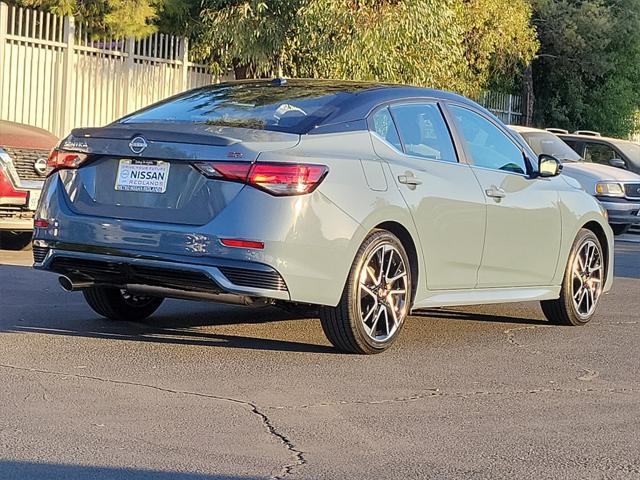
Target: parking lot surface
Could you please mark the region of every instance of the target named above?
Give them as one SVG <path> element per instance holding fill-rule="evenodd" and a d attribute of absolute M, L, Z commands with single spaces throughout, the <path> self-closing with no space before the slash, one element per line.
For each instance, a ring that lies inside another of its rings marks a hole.
<path fill-rule="evenodd" d="M 604 298 L 597 316 L 587 327 L 549 327 L 536 303 L 429 310 L 410 316 L 397 344 L 387 353 L 368 357 L 339 354 L 327 343 L 316 318 L 295 318 L 275 308 L 253 309 L 169 300 L 147 323 L 114 323 L 100 318 L 85 305 L 81 294 L 62 292 L 54 275 L 30 270 L 30 252 L 0 252 L 0 479 L 174 479 L 178 480 L 287 478 L 296 479 L 439 479 L 560 478 L 593 479 L 640 478 L 640 243 L 622 241 L 616 245 L 616 279 L 613 291 Z"/>

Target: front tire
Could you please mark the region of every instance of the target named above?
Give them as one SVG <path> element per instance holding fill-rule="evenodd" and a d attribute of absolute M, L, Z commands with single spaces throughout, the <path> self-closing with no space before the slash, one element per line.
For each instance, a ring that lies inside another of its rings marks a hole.
<path fill-rule="evenodd" d="M 575 240 L 570 253 L 560 294 L 559 299 L 541 301 L 541 307 L 546 318 L 552 323 L 558 325 L 579 326 L 588 323 L 595 313 L 602 291 L 605 279 L 605 266 L 602 248 L 600 242 L 594 233 L 586 229 L 581 229 Z"/>
<path fill-rule="evenodd" d="M 86 289 L 82 290 L 84 297 L 90 307 L 98 314 L 111 320 L 118 321 L 140 321 L 145 319 L 154 313 L 159 307 L 163 301 L 163 298 L 132 295 L 124 289 L 109 287 L 91 287 Z"/>
<path fill-rule="evenodd" d="M 402 244 L 397 237 L 387 231 L 376 230 L 367 236 L 357 253 L 352 266 L 339 303 L 336 307 L 323 307 L 320 311 L 321 324 L 325 334 L 331 343 L 338 349 L 348 353 L 369 354 L 379 353 L 389 348 L 398 337 L 410 309 L 412 286 L 411 270 L 408 257 Z"/>

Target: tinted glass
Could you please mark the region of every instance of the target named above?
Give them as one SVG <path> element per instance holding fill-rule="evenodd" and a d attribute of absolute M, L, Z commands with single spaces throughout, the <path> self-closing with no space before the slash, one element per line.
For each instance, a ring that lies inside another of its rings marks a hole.
<path fill-rule="evenodd" d="M 450 134 L 437 104 L 408 104 L 404 105 L 391 106 L 391 110 L 404 145 L 405 153 L 414 156 L 430 159 L 457 162 L 457 159 Z"/>
<path fill-rule="evenodd" d="M 402 148 L 399 136 L 388 108 L 384 108 L 378 111 L 372 116 L 373 123 L 372 127 L 373 131 L 397 149 L 402 151 Z"/>
<path fill-rule="evenodd" d="M 619 158 L 620 156 L 613 148 L 609 146 L 604 144 L 592 143 L 587 143 L 585 147 L 585 158 L 589 161 L 600 164 L 609 165 L 609 161 L 615 158 Z"/>
<path fill-rule="evenodd" d="M 303 83 L 292 81 L 290 85 L 274 85 L 267 82 L 256 82 L 221 84 L 195 89 L 156 105 L 143 110 L 121 120 L 124 123 L 197 123 L 218 126 L 226 126 L 279 131 L 294 133 L 306 133 L 310 128 L 335 111 L 342 102 L 360 90 L 371 88 L 371 84 L 310 81 Z"/>
<path fill-rule="evenodd" d="M 580 154 L 580 147 L 579 143 L 575 141 L 570 139 L 566 139 L 561 137 L 562 140 L 577 153 Z"/>
<path fill-rule="evenodd" d="M 616 144 L 619 149 L 633 162 L 636 163 L 640 162 L 640 144 L 629 142 L 621 142 Z"/>
<path fill-rule="evenodd" d="M 542 132 L 520 132 L 521 135 L 537 155 L 544 154 L 552 155 L 561 161 L 581 161 L 581 157 L 571 148 L 564 142 L 552 133 Z"/>
<path fill-rule="evenodd" d="M 480 115 L 465 108 L 452 106 L 451 109 L 456 119 L 460 132 L 466 143 L 473 164 L 481 167 L 518 173 L 525 174 L 527 170 L 523 154 L 510 138 L 491 122 Z"/>

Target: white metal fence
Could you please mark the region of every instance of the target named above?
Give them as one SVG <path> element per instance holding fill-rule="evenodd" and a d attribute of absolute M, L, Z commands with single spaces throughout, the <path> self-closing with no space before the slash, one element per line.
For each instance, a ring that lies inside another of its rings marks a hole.
<path fill-rule="evenodd" d="M 520 124 L 524 121 L 523 106 L 523 100 L 522 96 L 504 93 L 487 91 L 482 93 L 478 102 L 508 125 L 515 124 Z"/>
<path fill-rule="evenodd" d="M 83 25 L 70 17 L 61 17 L 40 11 L 8 6 L 0 1 L 0 118 L 43 128 L 62 138 L 73 127 L 103 125 L 130 112 L 183 90 L 211 83 L 216 80 L 208 71 L 206 66 L 188 61 L 188 39 L 160 34 L 156 34 L 138 41 L 132 38 L 102 38 L 98 40 L 89 37 Z"/>

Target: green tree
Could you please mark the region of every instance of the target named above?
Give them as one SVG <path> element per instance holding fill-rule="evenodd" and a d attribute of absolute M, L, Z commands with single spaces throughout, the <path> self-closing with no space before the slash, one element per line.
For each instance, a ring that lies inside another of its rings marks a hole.
<path fill-rule="evenodd" d="M 118 37 L 133 36 L 140 38 L 155 32 L 157 28 L 154 22 L 157 16 L 157 10 L 163 6 L 160 0 L 8 0 L 10 4 L 18 5 L 23 7 L 43 9 L 58 15 L 71 15 L 84 24 L 88 32 L 94 35 L 110 34 Z"/>
<path fill-rule="evenodd" d="M 290 76 L 326 77 L 408 83 L 455 90 L 468 95 L 476 95 L 489 83 L 510 79 L 528 63 L 537 49 L 535 33 L 529 24 L 531 9 L 525 0 L 243 0 L 232 1 L 206 0 L 193 29 L 196 51 L 200 58 L 210 60 L 214 69 L 221 73 L 233 68 L 239 76 L 257 76 L 274 75 L 281 71 Z"/>
<path fill-rule="evenodd" d="M 535 121 L 538 125 L 559 127 L 574 130 L 579 128 L 597 130 L 613 136 L 626 136 L 633 128 L 633 116 L 640 106 L 640 0 L 534 0 L 534 20 L 542 47 L 533 65 L 533 77 L 535 97 Z"/>

